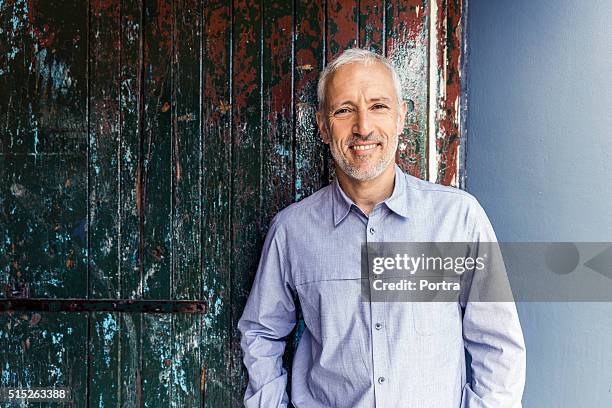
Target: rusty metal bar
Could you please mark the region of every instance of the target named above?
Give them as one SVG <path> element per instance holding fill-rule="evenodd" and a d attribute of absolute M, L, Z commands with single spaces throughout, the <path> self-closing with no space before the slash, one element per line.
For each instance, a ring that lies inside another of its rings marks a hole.
<path fill-rule="evenodd" d="M 108 299 L 86 300 L 88 299 L 50 299 L 15 298 L 0 300 L 0 312 L 27 311 L 72 312 L 116 312 L 139 313 L 181 313 L 204 314 L 207 312 L 207 302 L 203 301 L 154 300 Z"/>

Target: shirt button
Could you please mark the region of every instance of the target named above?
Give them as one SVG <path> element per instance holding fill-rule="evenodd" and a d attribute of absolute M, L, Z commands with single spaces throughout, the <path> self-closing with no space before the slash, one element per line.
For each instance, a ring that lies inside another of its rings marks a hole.
<path fill-rule="evenodd" d="M 382 324 L 380 323 L 376 323 L 375 326 L 376 330 L 380 330 L 382 328 Z"/>
<path fill-rule="evenodd" d="M 383 377 L 379 377 L 378 379 L 378 383 L 381 384 L 383 384 L 385 382 L 385 378 Z"/>
<path fill-rule="evenodd" d="M 370 234 L 374 235 L 375 231 L 375 230 L 372 226 L 369 230 Z"/>

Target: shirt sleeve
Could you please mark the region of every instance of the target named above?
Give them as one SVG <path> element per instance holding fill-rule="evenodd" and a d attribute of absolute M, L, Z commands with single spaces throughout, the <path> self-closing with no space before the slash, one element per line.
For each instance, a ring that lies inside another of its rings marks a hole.
<path fill-rule="evenodd" d="M 481 206 L 476 202 L 473 215 L 473 234 L 475 246 L 473 256 L 485 256 L 486 269 L 480 271 L 476 270 L 470 274 L 461 304 L 464 308 L 463 325 L 464 344 L 471 358 L 471 381 L 464 386 L 461 408 L 520 408 L 525 383 L 526 361 L 526 353 L 523 335 L 504 265 L 495 234 L 489 220 Z"/>
<path fill-rule="evenodd" d="M 282 358 L 286 343 L 285 339 L 296 324 L 296 313 L 293 295 L 294 286 L 291 281 L 283 245 L 284 237 L 279 227 L 278 215 L 273 219 L 265 240 L 254 282 L 243 313 L 238 323 L 238 328 L 241 334 L 241 345 L 244 355 L 243 361 L 248 371 L 249 379 L 244 398 L 245 407 L 250 408 L 261 407 L 270 408 L 287 407 L 289 398 L 286 391 L 287 379 L 287 372 L 282 366 Z"/>

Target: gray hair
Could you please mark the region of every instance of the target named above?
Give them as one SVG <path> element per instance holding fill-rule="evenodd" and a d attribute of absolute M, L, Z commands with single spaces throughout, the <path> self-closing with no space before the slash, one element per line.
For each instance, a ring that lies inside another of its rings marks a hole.
<path fill-rule="evenodd" d="M 398 105 L 402 102 L 402 87 L 398 72 L 388 59 L 381 55 L 365 49 L 357 48 L 352 48 L 346 50 L 324 68 L 319 77 L 317 88 L 317 94 L 319 103 L 318 108 L 319 112 L 323 112 L 325 107 L 327 84 L 330 77 L 334 72 L 342 66 L 352 63 L 359 63 L 367 66 L 377 62 L 381 63 L 388 69 L 391 74 L 394 86 L 396 92 Z"/>

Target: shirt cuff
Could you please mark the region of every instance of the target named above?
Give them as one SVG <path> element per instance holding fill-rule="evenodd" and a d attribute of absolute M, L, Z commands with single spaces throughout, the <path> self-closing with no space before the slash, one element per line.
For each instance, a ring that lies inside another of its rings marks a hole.
<path fill-rule="evenodd" d="M 287 375 L 285 372 L 284 374 L 276 378 L 265 385 L 256 392 L 249 396 L 245 396 L 244 402 L 245 408 L 287 408 L 289 400 L 286 390 L 287 380 Z"/>

